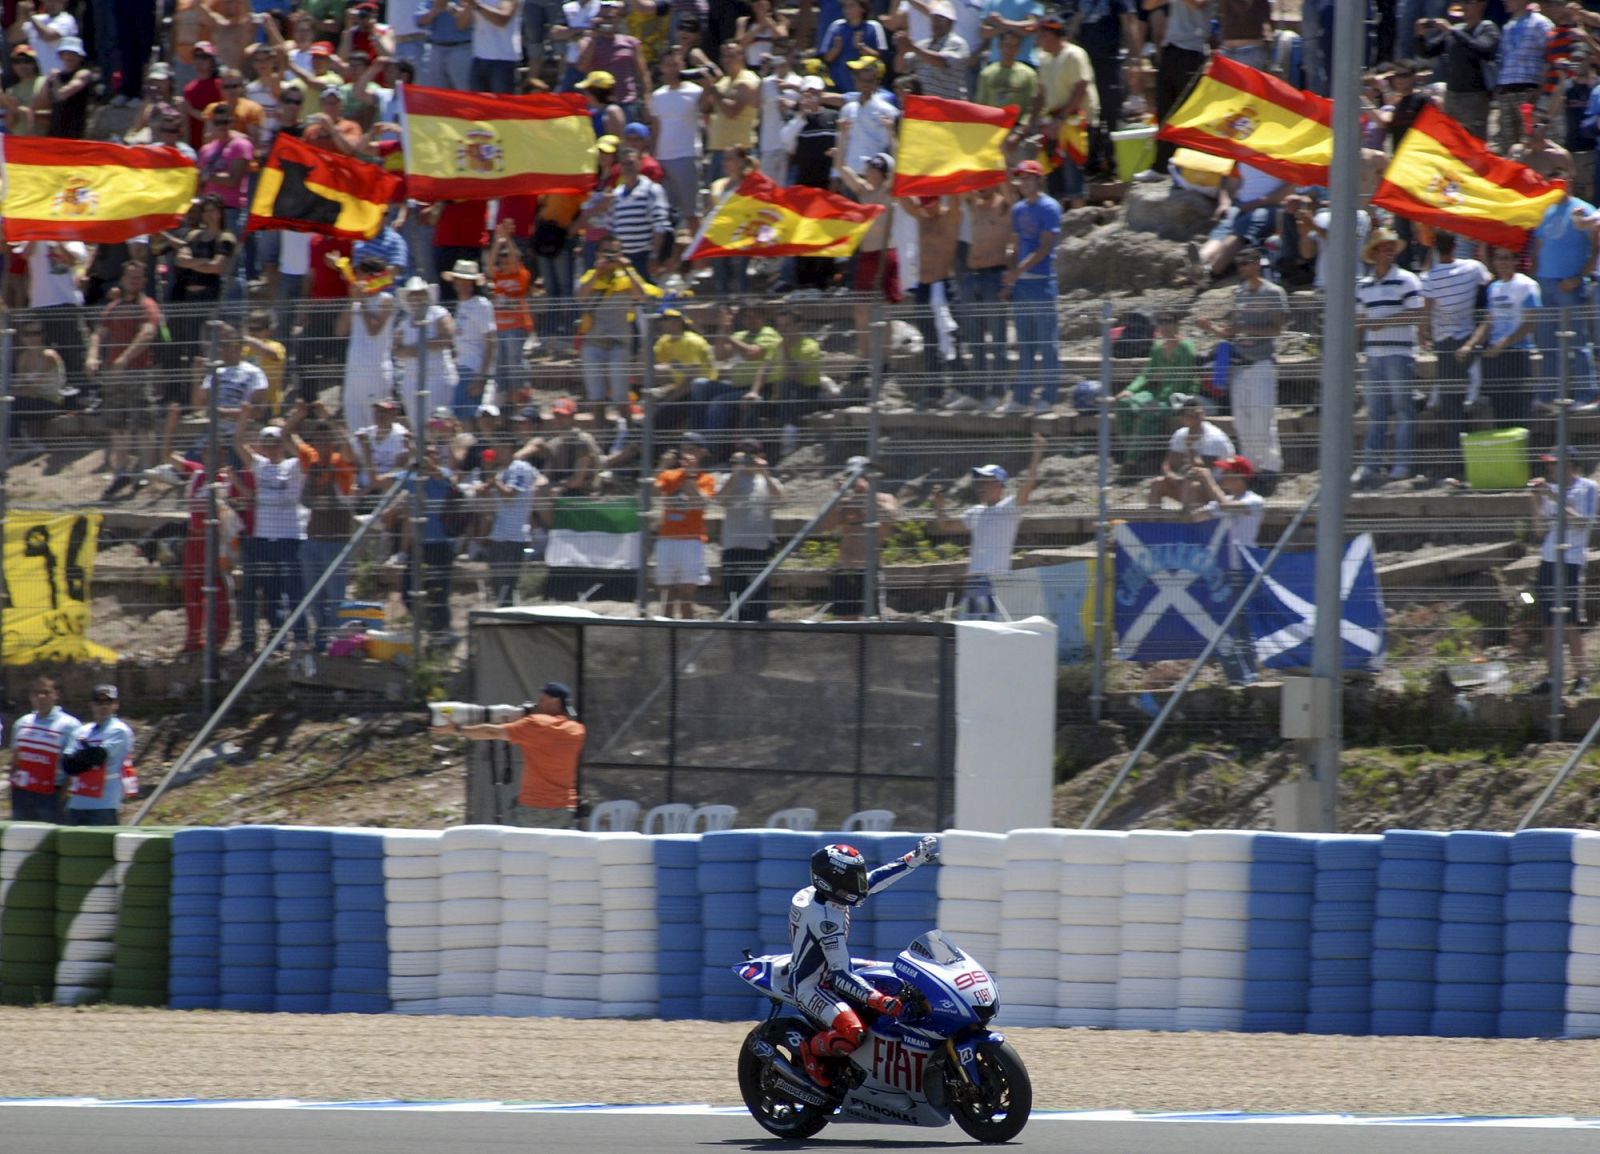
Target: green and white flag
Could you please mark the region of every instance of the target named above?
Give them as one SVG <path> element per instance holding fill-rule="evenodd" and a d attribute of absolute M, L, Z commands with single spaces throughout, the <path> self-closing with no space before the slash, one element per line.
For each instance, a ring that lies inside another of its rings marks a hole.
<path fill-rule="evenodd" d="M 582 568 L 612 570 L 634 570 L 639 569 L 642 537 L 640 513 L 636 502 L 631 499 L 597 499 L 578 497 L 557 498 L 546 550 L 546 563 L 551 568 Z"/>

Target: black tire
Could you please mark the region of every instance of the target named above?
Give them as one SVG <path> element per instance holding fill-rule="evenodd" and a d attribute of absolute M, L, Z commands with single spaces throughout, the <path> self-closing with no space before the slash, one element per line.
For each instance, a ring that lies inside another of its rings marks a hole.
<path fill-rule="evenodd" d="M 981 1045 L 976 1056 L 984 1085 L 977 1089 L 969 1087 L 958 1071 L 947 1072 L 947 1091 L 954 1119 L 964 1132 L 982 1144 L 1004 1143 L 1013 1139 L 1023 1130 L 1031 1114 L 1032 1096 L 1031 1080 L 1019 1056 L 1009 1043 Z"/>
<path fill-rule="evenodd" d="M 752 1117 L 767 1131 L 781 1138 L 792 1140 L 804 1140 L 813 1137 L 829 1123 L 829 1112 L 809 1103 L 797 1101 L 787 1094 L 782 1083 L 767 1070 L 750 1048 L 751 1040 L 767 1032 L 765 1026 L 757 1026 L 747 1037 L 741 1048 L 738 1063 L 738 1080 L 743 1100 Z M 797 1069 L 800 1065 L 799 1053 L 787 1053 L 789 1046 L 780 1038 L 770 1038 L 775 1047 L 780 1049 Z"/>

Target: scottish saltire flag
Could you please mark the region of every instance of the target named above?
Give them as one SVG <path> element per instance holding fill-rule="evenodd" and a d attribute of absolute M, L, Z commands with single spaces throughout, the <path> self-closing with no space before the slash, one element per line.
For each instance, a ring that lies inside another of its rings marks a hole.
<path fill-rule="evenodd" d="M 1059 659 L 1064 662 L 1080 661 L 1092 650 L 1094 633 L 1094 594 L 1096 561 L 1090 560 L 1017 570 L 991 578 L 993 597 L 1008 617 L 1015 620 L 1030 616 L 1044 616 L 1056 623 Z M 1108 584 L 1106 621 L 1110 620 L 1110 588 Z"/>
<path fill-rule="evenodd" d="M 1258 664 L 1264 668 L 1282 669 L 1310 667 L 1316 618 L 1315 590 L 1315 553 L 1282 553 L 1266 575 L 1247 609 Z M 1373 538 L 1365 533 L 1349 542 L 1342 562 L 1340 586 L 1342 611 L 1343 669 L 1381 671 L 1386 645 L 1384 608 L 1375 566 Z M 1244 553 L 1247 577 L 1259 570 L 1269 551 L 1255 548 Z"/>
<path fill-rule="evenodd" d="M 1143 662 L 1197 658 L 1227 615 L 1233 595 L 1229 569 L 1228 525 L 1225 518 L 1199 524 L 1149 523 L 1117 525 L 1114 530 L 1115 556 L 1114 611 L 1118 643 L 1114 652 L 1119 659 Z"/>

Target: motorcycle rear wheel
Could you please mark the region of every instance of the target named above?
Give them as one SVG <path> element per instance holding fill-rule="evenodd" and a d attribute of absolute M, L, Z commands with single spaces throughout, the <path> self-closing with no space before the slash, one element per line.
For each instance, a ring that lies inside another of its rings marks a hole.
<path fill-rule="evenodd" d="M 763 1032 L 761 1027 L 756 1027 L 741 1048 L 738 1063 L 738 1080 L 743 1100 L 752 1117 L 767 1131 L 781 1138 L 793 1140 L 803 1140 L 814 1136 L 829 1123 L 828 1112 L 809 1103 L 797 1101 L 786 1094 L 782 1083 L 768 1070 L 750 1048 L 750 1039 Z M 798 1069 L 800 1063 L 798 1053 L 787 1056 Z"/>
<path fill-rule="evenodd" d="M 954 1070 L 948 1076 L 947 1092 L 953 1118 L 964 1132 L 979 1142 L 988 1144 L 1009 1142 L 1022 1131 L 1030 1117 L 1032 1101 L 1031 1081 L 1021 1060 L 1009 1042 L 980 1046 L 976 1056 L 983 1085 L 971 1088 Z"/>

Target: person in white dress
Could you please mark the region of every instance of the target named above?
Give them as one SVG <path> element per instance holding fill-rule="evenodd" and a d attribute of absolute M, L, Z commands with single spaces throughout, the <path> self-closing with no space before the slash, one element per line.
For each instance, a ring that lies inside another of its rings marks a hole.
<path fill-rule="evenodd" d="M 421 430 L 426 414 L 437 407 L 436 398 L 453 398 L 458 380 L 453 352 L 455 326 L 447 310 L 436 302 L 433 287 L 421 277 L 413 276 L 402 287 L 399 318 L 394 328 L 394 357 L 399 367 L 401 400 L 413 430 Z M 426 336 L 426 380 L 422 381 L 420 374 L 424 332 Z M 418 390 L 421 383 L 426 383 L 428 397 L 418 404 Z"/>
<path fill-rule="evenodd" d="M 450 402 L 459 420 L 471 420 L 483 405 L 492 404 L 494 399 L 488 385 L 494 373 L 496 320 L 492 299 L 484 290 L 486 279 L 477 261 L 464 259 L 457 261 L 452 269 L 443 273 L 441 279 L 452 285 L 456 293 L 454 352 L 458 381 Z"/>
<path fill-rule="evenodd" d="M 337 334 L 347 339 L 341 407 L 347 429 L 359 429 L 369 423 L 374 404 L 394 394 L 395 374 L 392 350 L 396 303 L 394 293 L 385 291 L 372 292 L 358 277 L 349 286 L 351 304 L 337 319 Z M 381 259 L 368 258 L 381 267 Z"/>

